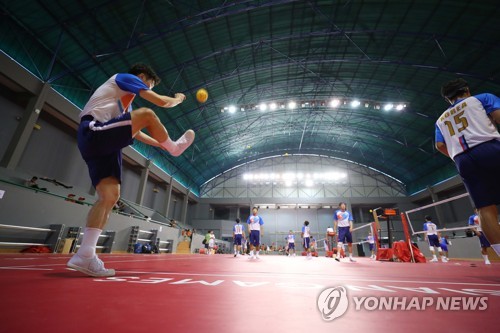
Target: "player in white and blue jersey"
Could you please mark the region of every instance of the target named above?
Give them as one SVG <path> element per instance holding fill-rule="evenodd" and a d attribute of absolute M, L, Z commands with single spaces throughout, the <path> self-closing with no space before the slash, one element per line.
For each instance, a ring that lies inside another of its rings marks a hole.
<path fill-rule="evenodd" d="M 369 249 L 371 253 L 370 259 L 375 259 L 375 242 L 373 234 L 370 232 L 367 237 L 366 239 L 367 243 L 368 241 Z"/>
<path fill-rule="evenodd" d="M 441 95 L 452 105 L 436 120 L 435 133 L 436 147 L 440 152 L 454 160 L 459 173 L 475 205 L 478 209 L 483 231 L 495 252 L 500 256 L 500 227 L 498 223 L 498 212 L 497 207 L 500 203 L 500 177 L 496 176 L 500 168 L 500 134 L 496 126 L 500 123 L 500 98 L 492 94 L 487 93 L 471 96 L 466 80 L 458 79 L 449 82 L 442 86 Z"/>
<path fill-rule="evenodd" d="M 342 248 L 343 250 L 343 245 L 346 241 L 348 245 L 349 259 L 351 262 L 355 262 L 352 256 L 352 238 L 353 220 L 352 216 L 349 211 L 346 210 L 346 204 L 343 202 L 341 202 L 338 209 L 334 212 L 334 230 L 337 230 L 338 237 L 337 242 L 337 253 L 334 257 L 336 261 L 340 261 L 341 253 Z"/>
<path fill-rule="evenodd" d="M 250 255 L 249 259 L 260 259 L 259 255 L 260 237 L 264 235 L 263 225 L 264 223 L 263 219 L 257 215 L 258 211 L 257 207 L 253 207 L 252 214 L 247 220 L 249 236 L 250 246 Z"/>
<path fill-rule="evenodd" d="M 440 233 L 438 234 L 440 245 L 445 258 L 446 257 L 449 261 L 449 252 L 448 245 L 452 245 L 451 241 L 448 240 L 448 236 L 446 235 L 441 235 Z"/>
<path fill-rule="evenodd" d="M 240 256 L 242 244 L 242 238 L 243 240 L 245 234 L 243 226 L 240 224 L 240 220 L 241 219 L 237 218 L 236 223 L 233 227 L 233 231 L 234 249 L 234 257 Z"/>
<path fill-rule="evenodd" d="M 303 247 L 307 254 L 307 259 L 311 259 L 312 258 L 311 253 L 310 243 L 311 239 L 310 229 L 309 225 L 309 221 L 305 221 L 301 231 L 301 236 L 303 239 Z"/>
<path fill-rule="evenodd" d="M 475 227 L 471 229 L 473 230 L 473 231 L 478 237 L 480 242 L 481 252 L 482 255 L 486 265 L 490 265 L 491 264 L 489 260 L 487 250 L 491 245 L 486 237 L 482 231 L 480 218 L 479 218 L 477 209 L 474 209 L 475 213 L 469 217 L 468 223 L 469 225 Z"/>
<path fill-rule="evenodd" d="M 423 230 L 426 231 L 425 238 L 429 244 L 429 248 L 431 252 L 433 257 L 429 262 L 437 262 L 438 260 L 435 253 L 435 248 L 437 248 L 441 258 L 442 262 L 446 262 L 448 261 L 442 252 L 442 249 L 440 245 L 436 224 L 432 223 L 432 217 L 428 215 L 425 218 L 425 222 L 423 226 Z"/>
<path fill-rule="evenodd" d="M 289 256 L 296 256 L 295 249 L 295 236 L 292 230 L 290 230 L 289 233 L 285 239 L 287 241 L 288 253 Z M 293 255 L 292 253 L 293 250 Z"/>
<path fill-rule="evenodd" d="M 132 109 L 132 103 L 136 95 L 160 107 L 171 108 L 181 103 L 186 99 L 183 93 L 177 93 L 174 98 L 157 94 L 151 90 L 155 85 L 159 84 L 160 79 L 157 75 L 149 66 L 138 64 L 132 67 L 128 73 L 121 73 L 113 75 L 94 92 L 85 106 L 80 116 L 80 123 L 77 135 L 78 146 L 82 156 L 88 167 L 90 178 L 98 196 L 96 203 L 92 206 L 88 215 L 82 242 L 78 252 L 66 263 L 69 267 L 91 276 L 114 276 L 114 269 L 105 269 L 103 262 L 96 256 L 96 245 L 100 235 L 108 220 L 110 213 L 120 196 L 120 187 L 122 171 L 122 149 L 132 144 L 136 139 L 148 145 L 155 146 L 167 151 L 174 156 L 178 156 L 194 142 L 195 133 L 189 129 L 180 139 L 175 142 L 171 140 L 167 131 L 152 109 L 146 108 Z M 149 135 L 141 130 L 147 129 Z"/>

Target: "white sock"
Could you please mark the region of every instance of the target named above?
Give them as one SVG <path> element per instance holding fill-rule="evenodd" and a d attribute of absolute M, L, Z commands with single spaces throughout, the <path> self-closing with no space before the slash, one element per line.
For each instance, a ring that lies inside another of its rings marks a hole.
<path fill-rule="evenodd" d="M 496 253 L 499 257 L 500 255 L 500 243 L 498 244 L 492 244 L 491 247 Z"/>
<path fill-rule="evenodd" d="M 487 253 L 486 255 L 482 255 L 485 261 L 488 261 L 489 259 Z"/>
<path fill-rule="evenodd" d="M 166 141 L 159 143 L 166 149 L 171 153 L 175 152 L 177 150 L 177 146 L 176 142 L 172 141 L 169 136 Z"/>
<path fill-rule="evenodd" d="M 256 256 L 258 256 L 260 251 L 256 251 Z"/>
<path fill-rule="evenodd" d="M 434 253 L 433 258 L 433 259 L 437 259 L 436 255 Z"/>
<path fill-rule="evenodd" d="M 78 251 L 78 255 L 84 258 L 92 258 L 96 253 L 96 246 L 100 235 L 102 231 L 101 229 L 85 227 L 84 233 L 81 245 Z"/>

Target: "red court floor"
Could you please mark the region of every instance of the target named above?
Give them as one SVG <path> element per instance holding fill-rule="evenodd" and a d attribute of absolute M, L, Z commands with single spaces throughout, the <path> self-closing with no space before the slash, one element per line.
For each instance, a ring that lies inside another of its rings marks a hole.
<path fill-rule="evenodd" d="M 304 257 L 262 256 L 259 261 L 248 260 L 246 256 L 235 258 L 231 255 L 139 255 L 119 254 L 101 255 L 107 266 L 118 270 L 115 278 L 91 278 L 66 268 L 67 255 L 15 254 L 2 254 L 0 258 L 0 281 L 1 285 L 0 332 L 254 332 L 352 332 L 476 332 L 496 330 L 500 313 L 500 263 L 495 262 L 489 267 L 478 261 L 451 261 L 447 263 L 418 264 L 378 262 L 359 257 L 357 263 L 337 262 L 330 258 L 314 258 L 308 261 Z M 322 296 L 320 304 L 324 313 L 345 314 L 330 321 L 324 320 L 318 306 L 318 297 L 326 288 L 343 287 L 346 291 L 343 303 L 334 297 L 326 298 Z"/>

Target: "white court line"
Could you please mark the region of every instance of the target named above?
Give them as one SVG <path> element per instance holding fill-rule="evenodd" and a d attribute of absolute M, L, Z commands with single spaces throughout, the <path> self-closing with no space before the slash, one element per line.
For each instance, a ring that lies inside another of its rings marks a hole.
<path fill-rule="evenodd" d="M 106 260 L 105 262 L 106 264 L 119 263 L 126 263 L 143 262 L 164 261 L 186 260 L 188 259 L 190 260 L 197 259 L 201 259 L 203 258 L 194 257 L 192 258 L 164 258 L 160 259 L 128 260 L 112 261 Z M 65 262 L 62 264 L 36 264 L 32 265 L 10 266 L 0 266 L 0 269 L 4 268 L 7 269 L 23 268 L 42 267 L 64 266 L 66 266 Z M 68 258 L 64 258 L 69 260 L 69 256 Z"/>
<path fill-rule="evenodd" d="M 296 276 L 277 275 L 257 273 L 255 274 L 262 274 L 262 276 L 235 274 L 219 274 L 197 273 L 160 272 L 127 271 L 118 270 L 119 273 L 144 274 L 172 275 L 189 276 L 223 277 L 265 278 L 270 277 L 293 279 L 301 278 L 305 279 L 322 280 L 334 280 L 333 276 L 304 276 L 304 274 L 298 272 Z M 500 284 L 475 283 L 463 282 L 431 281 L 394 280 L 364 279 L 352 278 L 352 276 L 336 275 L 335 279 L 349 279 L 344 281 L 371 282 L 398 283 L 411 283 L 434 284 L 466 285 L 483 286 L 491 286 L 500 287 Z"/>
<path fill-rule="evenodd" d="M 36 270 L 51 271 L 55 269 L 43 268 L 35 268 L 17 267 L 0 267 L 0 269 L 11 270 Z"/>

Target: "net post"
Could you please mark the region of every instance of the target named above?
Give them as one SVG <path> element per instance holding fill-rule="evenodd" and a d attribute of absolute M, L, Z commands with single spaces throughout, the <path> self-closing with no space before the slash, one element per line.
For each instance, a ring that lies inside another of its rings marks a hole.
<path fill-rule="evenodd" d="M 403 229 L 403 230 L 405 236 L 406 242 L 410 250 L 411 256 L 411 262 L 414 263 L 416 262 L 415 259 L 412 246 L 411 237 L 409 231 L 408 223 L 406 215 L 406 213 L 401 212 L 403 213 L 400 213 Z"/>
<path fill-rule="evenodd" d="M 371 225 L 372 230 L 372 234 L 374 238 L 375 247 L 376 251 L 376 256 L 378 255 L 379 251 L 379 244 L 378 231 L 376 222 L 372 222 Z"/>

